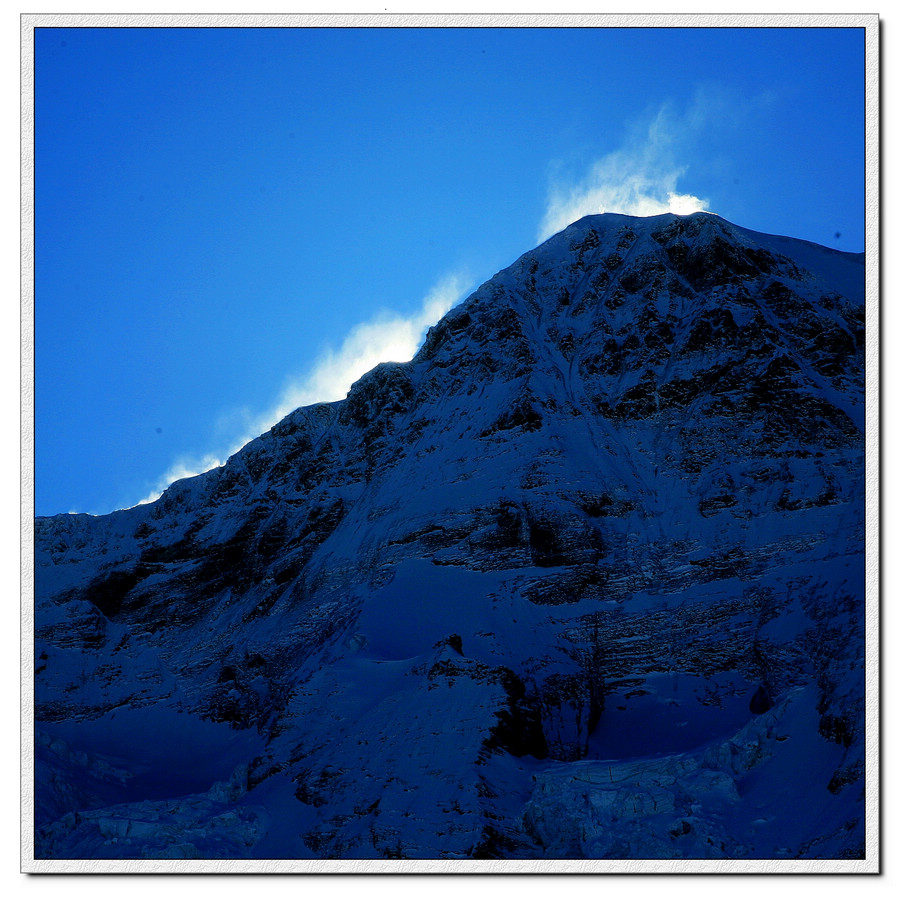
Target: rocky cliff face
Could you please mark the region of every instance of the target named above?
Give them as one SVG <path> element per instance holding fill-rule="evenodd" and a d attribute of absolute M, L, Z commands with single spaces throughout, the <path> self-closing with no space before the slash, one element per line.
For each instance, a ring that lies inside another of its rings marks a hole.
<path fill-rule="evenodd" d="M 99 517 L 59 516 L 36 521 L 36 857 L 462 858 L 485 857 L 854 857 L 863 847 L 864 545 L 864 301 L 862 257 L 741 229 L 709 214 L 638 219 L 608 214 L 584 218 L 498 274 L 434 327 L 411 363 L 384 363 L 358 381 L 344 401 L 299 409 L 212 472 L 174 484 L 156 503 Z"/>

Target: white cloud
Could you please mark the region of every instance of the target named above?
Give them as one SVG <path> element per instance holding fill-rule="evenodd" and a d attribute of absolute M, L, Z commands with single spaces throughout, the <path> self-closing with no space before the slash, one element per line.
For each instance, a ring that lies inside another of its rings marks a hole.
<path fill-rule="evenodd" d="M 263 413 L 255 414 L 245 410 L 227 417 L 235 434 L 235 419 L 240 420 L 240 438 L 229 442 L 227 450 L 198 457 L 185 456 L 176 461 L 157 481 L 152 491 L 139 504 L 155 501 L 172 482 L 199 474 L 219 466 L 248 442 L 269 429 L 294 409 L 316 403 L 343 399 L 354 382 L 380 362 L 404 362 L 410 360 L 421 345 L 428 328 L 459 302 L 470 285 L 466 276 L 458 273 L 444 277 L 424 298 L 418 311 L 406 317 L 393 313 L 385 313 L 352 329 L 337 350 L 326 349 L 307 373 L 290 380 L 273 406 Z"/>
<path fill-rule="evenodd" d="M 135 506 L 152 502 L 158 499 L 166 488 L 174 482 L 184 478 L 188 478 L 210 470 L 222 465 L 224 461 L 215 454 L 207 454 L 201 457 L 184 456 L 176 461 L 157 481 L 154 487 L 147 496 L 140 500 Z"/>
<path fill-rule="evenodd" d="M 405 317 L 395 314 L 383 314 L 371 321 L 356 326 L 345 339 L 338 350 L 327 350 L 319 358 L 309 373 L 289 384 L 275 408 L 261 419 L 268 421 L 266 429 L 297 407 L 319 402 L 343 399 L 353 382 L 382 361 L 404 362 L 410 360 L 421 345 L 428 327 L 434 324 L 453 306 L 460 301 L 468 284 L 461 275 L 450 275 L 441 280 L 424 299 L 419 310 L 411 316 Z"/>
<path fill-rule="evenodd" d="M 709 201 L 688 193 L 678 192 L 677 185 L 688 169 L 676 163 L 675 158 L 686 134 L 693 134 L 701 124 L 696 104 L 679 120 L 668 107 L 662 107 L 647 127 L 632 132 L 620 148 L 602 157 L 591 165 L 587 175 L 575 184 L 554 184 L 551 188 L 546 210 L 540 227 L 539 240 L 543 241 L 583 216 L 596 213 L 613 212 L 639 216 L 648 216 L 669 212 L 683 215 L 709 208 Z"/>

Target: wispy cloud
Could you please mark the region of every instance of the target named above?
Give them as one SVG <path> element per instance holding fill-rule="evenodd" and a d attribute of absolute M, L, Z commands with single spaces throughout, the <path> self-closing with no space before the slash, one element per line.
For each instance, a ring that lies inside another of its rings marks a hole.
<path fill-rule="evenodd" d="M 679 116 L 668 104 L 659 109 L 648 123 L 633 128 L 620 147 L 592 163 L 586 175 L 573 183 L 556 182 L 551 187 L 538 238 L 541 242 L 585 215 L 604 212 L 614 212 L 646 217 L 670 211 L 684 215 L 709 208 L 709 200 L 679 190 L 679 183 L 689 168 L 677 159 L 683 155 L 687 144 L 702 125 L 704 117 L 696 98 L 689 110 Z"/>
<path fill-rule="evenodd" d="M 155 485 L 147 495 L 136 504 L 140 505 L 152 502 L 159 498 L 165 489 L 174 482 L 184 478 L 188 478 L 221 466 L 224 461 L 219 455 L 212 453 L 198 457 L 189 455 L 181 457 L 156 481 Z"/>
<path fill-rule="evenodd" d="M 255 433 L 263 420 L 268 421 L 266 429 L 297 407 L 319 402 L 342 399 L 353 382 L 382 361 L 404 362 L 411 359 L 421 344 L 429 327 L 434 324 L 452 307 L 460 301 L 469 283 L 463 275 L 455 274 L 443 278 L 424 298 L 418 311 L 408 317 L 392 314 L 383 314 L 352 329 L 337 350 L 328 349 L 319 358 L 310 372 L 289 383 L 276 406 L 256 423 Z"/>
<path fill-rule="evenodd" d="M 193 476 L 220 466 L 249 441 L 266 431 L 296 408 L 320 402 L 336 401 L 344 398 L 353 383 L 380 362 L 404 362 L 410 360 L 421 345 L 428 328 L 460 301 L 471 284 L 465 273 L 455 273 L 442 278 L 424 298 L 418 310 L 408 317 L 386 312 L 353 328 L 337 349 L 326 348 L 307 372 L 289 380 L 275 403 L 266 411 L 259 413 L 244 410 L 227 417 L 233 437 L 220 452 L 181 457 L 157 480 L 153 488 L 138 504 L 153 502 L 173 481 Z"/>

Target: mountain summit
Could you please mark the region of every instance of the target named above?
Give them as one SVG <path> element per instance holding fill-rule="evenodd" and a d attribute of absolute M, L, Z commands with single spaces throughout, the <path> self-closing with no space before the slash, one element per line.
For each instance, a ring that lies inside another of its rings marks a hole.
<path fill-rule="evenodd" d="M 433 327 L 412 362 L 382 364 L 357 381 L 343 401 L 298 409 L 213 471 L 173 484 L 157 502 L 103 516 L 59 515 L 36 520 L 35 753 L 36 858 L 844 858 L 864 854 L 864 257 L 743 229 L 710 214 L 640 218 L 606 214 L 581 219 L 496 275 Z"/>

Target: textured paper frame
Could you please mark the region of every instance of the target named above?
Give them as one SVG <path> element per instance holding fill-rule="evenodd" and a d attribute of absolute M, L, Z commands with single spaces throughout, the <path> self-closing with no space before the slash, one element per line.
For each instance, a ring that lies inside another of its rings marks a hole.
<path fill-rule="evenodd" d="M 618 874 L 881 874 L 880 667 L 880 267 L 879 248 L 880 220 L 880 70 L 879 17 L 875 14 L 784 15 L 466 14 L 169 15 L 165 14 L 21 15 L 21 205 L 20 210 L 21 284 L 21 587 L 21 811 L 20 864 L 22 873 L 113 874 Z M 512 861 L 378 860 L 37 860 L 34 856 L 34 716 L 33 600 L 34 596 L 34 236 L 34 28 L 41 27 L 354 27 L 544 27 L 600 27 L 861 28 L 865 30 L 866 354 L 866 855 L 864 860 L 783 861 L 779 860 L 516 860 Z"/>

